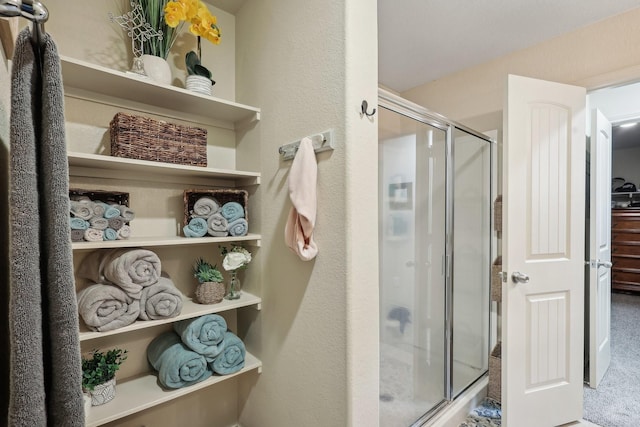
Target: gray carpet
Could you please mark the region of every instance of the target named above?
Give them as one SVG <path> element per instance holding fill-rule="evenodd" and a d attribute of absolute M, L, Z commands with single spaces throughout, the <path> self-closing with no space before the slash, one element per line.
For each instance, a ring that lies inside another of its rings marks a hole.
<path fill-rule="evenodd" d="M 612 329 L 611 333 L 612 357 L 611 364 L 597 391 L 585 386 L 584 391 L 584 419 L 605 427 L 633 427 L 640 426 L 640 410 L 638 410 L 638 400 L 640 396 L 640 296 L 612 293 Z"/>

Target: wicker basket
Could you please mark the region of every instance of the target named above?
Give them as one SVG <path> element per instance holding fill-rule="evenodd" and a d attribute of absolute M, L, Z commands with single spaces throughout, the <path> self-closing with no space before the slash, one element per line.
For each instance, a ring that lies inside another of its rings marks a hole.
<path fill-rule="evenodd" d="M 491 301 L 501 302 L 502 294 L 502 279 L 501 275 L 502 269 L 502 260 L 501 256 L 496 258 L 492 265 L 491 284 Z"/>
<path fill-rule="evenodd" d="M 489 372 L 488 397 L 498 402 L 501 402 L 501 344 L 499 341 L 498 343 L 491 352 L 489 360 Z"/>
<path fill-rule="evenodd" d="M 69 197 L 70 201 L 79 201 L 88 199 L 93 202 L 98 201 L 111 205 L 115 204 L 129 207 L 129 193 L 123 192 L 118 192 L 95 190 L 69 189 Z M 109 227 L 117 231 L 118 235 L 117 239 L 129 239 L 130 228 L 126 228 L 122 225 L 128 225 L 129 222 L 119 217 L 110 219 Z M 71 241 L 75 242 L 86 241 L 87 239 L 84 230 L 77 230 L 71 229 Z M 118 225 L 112 224 L 111 221 L 118 221 Z M 70 215 L 72 219 L 75 215 L 72 213 Z M 128 232 L 125 234 L 125 229 Z M 92 212 L 94 216 L 96 213 Z"/>
<path fill-rule="evenodd" d="M 121 113 L 117 113 L 110 123 L 111 155 L 118 157 L 204 167 L 207 167 L 207 131 L 201 128 L 184 126 L 155 120 L 149 118 Z"/>
<path fill-rule="evenodd" d="M 226 189 L 199 189 L 195 190 L 184 190 L 184 210 L 183 225 L 187 226 L 191 218 L 190 217 L 195 202 L 202 197 L 210 197 L 216 200 L 221 206 L 228 202 L 237 202 L 243 207 L 245 215 L 244 218 L 249 222 L 248 207 L 248 193 L 246 190 Z"/>
<path fill-rule="evenodd" d="M 201 304 L 214 304 L 218 303 L 222 301 L 224 297 L 226 289 L 226 285 L 221 282 L 204 282 L 197 285 L 195 293 L 196 301 Z"/>
<path fill-rule="evenodd" d="M 501 232 L 502 230 L 502 195 L 498 195 L 494 203 L 494 228 L 497 232 Z"/>

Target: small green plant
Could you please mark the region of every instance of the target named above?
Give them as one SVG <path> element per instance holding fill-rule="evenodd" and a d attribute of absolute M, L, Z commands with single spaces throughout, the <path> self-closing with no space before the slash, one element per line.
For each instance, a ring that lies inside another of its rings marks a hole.
<path fill-rule="evenodd" d="M 203 258 L 199 258 L 196 262 L 194 269 L 194 276 L 200 283 L 211 282 L 223 282 L 223 277 L 220 271 L 216 267 L 216 266 L 206 262 Z"/>
<path fill-rule="evenodd" d="M 195 51 L 191 51 L 186 54 L 185 61 L 186 67 L 189 75 L 197 75 L 205 77 L 211 81 L 213 86 L 216 82 L 212 80 L 212 72 L 201 64 L 200 58 Z"/>
<path fill-rule="evenodd" d="M 90 391 L 94 390 L 95 386 L 102 384 L 114 378 L 116 372 L 127 357 L 127 350 L 115 348 L 104 352 L 97 350 L 93 350 L 90 358 L 82 358 L 82 368 L 83 372 L 82 385 L 83 389 Z"/>

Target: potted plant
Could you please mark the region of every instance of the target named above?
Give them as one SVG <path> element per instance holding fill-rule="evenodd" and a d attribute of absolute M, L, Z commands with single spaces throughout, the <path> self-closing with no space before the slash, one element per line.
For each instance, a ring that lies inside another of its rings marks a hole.
<path fill-rule="evenodd" d="M 83 372 L 82 383 L 83 390 L 91 396 L 91 402 L 92 406 L 100 405 L 111 401 L 115 396 L 115 375 L 120 366 L 127 359 L 127 350 L 116 348 L 104 352 L 97 350 L 93 350 L 89 358 L 82 357 L 82 368 Z"/>
<path fill-rule="evenodd" d="M 225 286 L 223 282 L 223 276 L 216 266 L 209 263 L 202 258 L 199 258 L 194 265 L 194 276 L 199 282 L 195 292 L 196 300 L 202 304 L 213 304 L 221 302 L 225 294 Z"/>
<path fill-rule="evenodd" d="M 212 72 L 201 64 L 198 54 L 195 51 L 191 51 L 186 54 L 185 61 L 188 74 L 186 81 L 186 87 L 188 90 L 208 95 L 211 95 L 211 87 L 216 84 L 212 79 Z M 198 45 L 200 39 L 198 36 Z"/>

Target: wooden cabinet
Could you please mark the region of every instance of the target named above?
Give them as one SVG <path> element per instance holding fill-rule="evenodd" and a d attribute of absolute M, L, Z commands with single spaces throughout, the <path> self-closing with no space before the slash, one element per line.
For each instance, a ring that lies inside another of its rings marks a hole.
<path fill-rule="evenodd" d="M 612 290 L 619 290 L 640 292 L 640 208 L 627 208 L 625 209 L 612 209 L 612 225 L 611 232 L 612 254 Z"/>
<path fill-rule="evenodd" d="M 160 387 L 146 359 L 146 347 L 153 338 L 172 328 L 173 322 L 216 312 L 225 318 L 231 330 L 238 332 L 238 318 L 255 316 L 248 311 L 261 308 L 261 298 L 253 293 L 252 280 L 247 280 L 240 299 L 209 305 L 196 304 L 191 298 L 195 285 L 191 270 L 196 257 L 220 260 L 220 244 L 227 245 L 234 242 L 258 248 L 261 242 L 260 234 L 253 233 L 240 237 L 218 237 L 186 238 L 181 236 L 183 190 L 190 188 L 245 188 L 253 195 L 260 183 L 260 172 L 236 170 L 235 166 L 235 130 L 260 119 L 260 109 L 220 99 L 198 95 L 176 87 L 159 85 L 147 80 L 141 80 L 123 73 L 69 58 L 62 58 L 62 69 L 64 78 L 68 145 L 75 148 L 68 152 L 70 186 L 77 188 L 112 191 L 127 191 L 130 195 L 130 207 L 136 212 L 131 239 L 99 242 L 73 242 L 74 262 L 76 270 L 87 254 L 96 249 L 140 247 L 154 251 L 162 261 L 162 266 L 185 296 L 182 312 L 175 318 L 147 321 L 137 321 L 128 326 L 107 332 L 92 332 L 80 324 L 80 338 L 83 354 L 95 349 L 118 347 L 129 350 L 128 359 L 117 374 L 116 397 L 112 402 L 89 409 L 86 426 L 146 425 L 169 426 L 177 423 L 166 416 L 170 402 L 179 398 L 209 401 L 207 407 L 197 411 L 209 419 L 206 425 L 223 426 L 237 423 L 238 394 L 235 377 L 262 370 L 262 362 L 247 348 L 244 369 L 232 375 L 215 376 L 191 386 L 175 390 L 166 390 Z M 181 120 L 210 128 L 217 133 L 208 140 L 209 167 L 197 167 L 112 157 L 94 153 L 107 133 L 106 129 L 113 113 L 122 109 L 173 120 Z M 77 286 L 80 290 L 86 284 L 77 279 Z M 217 395 L 224 398 L 211 399 L 213 388 Z"/>

